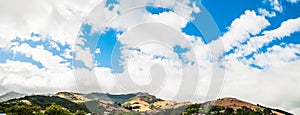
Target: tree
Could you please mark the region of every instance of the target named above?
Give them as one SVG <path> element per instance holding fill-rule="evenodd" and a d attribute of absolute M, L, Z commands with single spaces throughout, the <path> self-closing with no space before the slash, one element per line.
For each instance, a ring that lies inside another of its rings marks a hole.
<path fill-rule="evenodd" d="M 210 109 L 211 112 L 218 111 L 220 111 L 225 110 L 225 107 L 221 106 L 212 106 Z"/>
<path fill-rule="evenodd" d="M 224 112 L 224 115 L 233 115 L 234 113 L 234 109 L 230 108 L 226 108 Z"/>
<path fill-rule="evenodd" d="M 181 114 L 183 115 L 187 115 L 199 113 L 200 109 L 199 109 L 201 106 L 201 104 L 193 104 L 191 105 L 184 110 Z"/>
<path fill-rule="evenodd" d="M 75 115 L 86 115 L 87 113 L 85 111 L 81 110 L 77 110 L 75 113 Z"/>
<path fill-rule="evenodd" d="M 0 106 L 0 113 L 5 113 L 5 109 L 7 108 Z"/>
<path fill-rule="evenodd" d="M 33 106 L 33 107 L 22 105 L 23 106 L 19 106 L 15 105 L 17 106 L 13 106 L 9 108 L 7 108 L 5 112 L 8 114 L 12 114 L 21 115 L 19 114 L 31 115 L 31 114 L 39 112 L 40 108 L 39 106 Z"/>
<path fill-rule="evenodd" d="M 270 115 L 272 113 L 270 108 L 265 108 L 263 111 L 264 114 L 266 115 Z"/>
<path fill-rule="evenodd" d="M 46 108 L 45 114 L 48 115 L 71 115 L 71 112 L 69 110 L 65 109 L 61 106 L 54 103 L 52 103 L 52 105 Z"/>

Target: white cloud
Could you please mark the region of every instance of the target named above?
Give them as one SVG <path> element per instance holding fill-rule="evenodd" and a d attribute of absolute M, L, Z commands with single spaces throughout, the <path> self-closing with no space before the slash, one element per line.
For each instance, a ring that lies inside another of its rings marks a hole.
<path fill-rule="evenodd" d="M 295 55 L 295 53 L 299 53 L 300 51 L 300 45 L 296 45 L 290 44 L 291 45 L 287 45 L 283 48 L 279 46 L 274 46 L 270 48 L 266 49 L 268 50 L 267 53 L 261 54 L 255 54 L 254 56 L 255 60 L 251 60 L 251 62 L 261 66 L 267 66 L 276 67 L 280 67 L 288 64 L 292 62 L 290 61 L 297 59 L 298 56 Z M 282 55 L 283 54 L 285 55 Z"/>
<path fill-rule="evenodd" d="M 275 29 L 271 30 L 266 30 L 262 32 L 263 34 L 263 35 L 251 37 L 252 38 L 248 38 L 249 40 L 246 45 L 242 45 L 235 51 L 240 50 L 234 55 L 244 56 L 257 52 L 257 50 L 261 48 L 265 45 L 276 39 L 280 39 L 279 40 L 283 38 L 291 35 L 292 33 L 299 32 L 300 30 L 299 22 L 300 18 L 295 18 L 297 19 L 290 19 L 281 23 L 281 26 Z M 295 38 L 290 38 L 293 39 L 297 39 Z"/>
<path fill-rule="evenodd" d="M 17 53 L 25 54 L 28 57 L 32 57 L 32 59 L 36 61 L 41 63 L 44 67 L 53 71 L 58 72 L 65 71 L 65 70 L 69 64 L 69 63 L 62 64 L 59 62 L 63 62 L 65 60 L 58 56 L 55 56 L 50 52 L 46 50 L 45 50 L 43 46 L 38 46 L 35 48 L 32 47 L 25 43 L 23 43 L 18 46 L 12 47 L 11 50 L 12 52 Z"/>
<path fill-rule="evenodd" d="M 96 54 L 100 54 L 101 52 L 100 48 L 97 48 L 95 52 Z"/>
<path fill-rule="evenodd" d="M 273 10 L 280 12 L 284 11 L 283 10 L 283 7 L 282 6 L 278 0 L 269 0 L 270 3 L 273 8 Z"/>
<path fill-rule="evenodd" d="M 299 0 L 286 0 L 291 3 L 295 3 L 299 2 Z"/>
<path fill-rule="evenodd" d="M 19 91 L 23 92 L 40 93 L 53 92 L 63 90 L 73 90 L 75 89 L 74 84 L 71 70 L 61 71 L 60 72 L 54 71 L 47 69 L 39 69 L 37 66 L 27 62 L 14 61 L 8 60 L 7 61 L 6 63 L 1 63 L 0 65 L 0 69 L 1 77 L 0 75 L 1 83 L 0 81 L 1 86 L 6 88 L 5 89 L 8 91 Z"/>
<path fill-rule="evenodd" d="M 42 35 L 42 38 L 50 38 L 60 43 L 65 44 L 73 44 L 78 33 L 78 31 L 82 23 L 82 20 L 92 7 L 100 1 L 93 0 L 87 1 L 83 0 L 79 0 L 71 1 L 73 0 L 63 1 L 57 0 L 49 1 L 45 1 L 33 0 L 25 1 L 11 0 L 9 1 L 1 1 L 0 7 L 1 9 L 0 14 L 2 18 L 0 20 L 0 39 L 4 39 L 9 41 L 18 37 L 22 39 L 31 39 L 30 34 L 33 32 Z"/>
<path fill-rule="evenodd" d="M 94 65 L 93 61 L 94 62 L 93 58 L 94 54 L 90 52 L 94 52 L 96 51 L 92 51 L 88 48 L 81 48 L 80 46 L 76 45 L 73 52 L 74 52 L 75 56 L 74 56 L 73 60 L 81 61 L 83 62 L 85 67 L 92 68 Z"/>
<path fill-rule="evenodd" d="M 259 14 L 260 14 L 267 17 L 272 17 L 276 16 L 276 13 L 271 11 L 272 12 L 267 11 L 266 9 L 260 8 L 258 10 Z"/>
<path fill-rule="evenodd" d="M 300 17 L 299 17 L 295 19 L 290 19 L 282 23 L 280 27 L 276 29 L 268 31 L 264 31 L 263 34 L 264 34 L 271 37 L 282 38 L 288 36 L 289 36 L 293 33 L 300 31 Z"/>
<path fill-rule="evenodd" d="M 232 23 L 230 27 L 227 28 L 229 29 L 221 38 L 217 39 L 220 40 L 224 42 L 224 45 L 225 51 L 228 51 L 235 46 L 240 46 L 241 42 L 243 42 L 247 39 L 249 39 L 250 35 L 255 35 L 261 32 L 261 30 L 270 25 L 270 23 L 266 20 L 264 16 L 259 16 L 253 11 L 246 10 L 244 14 L 240 16 L 240 18 L 235 19 Z"/>
<path fill-rule="evenodd" d="M 129 2 L 125 0 L 120 0 L 118 4 L 114 5 L 113 11 L 105 7 L 104 3 L 99 4 L 89 15 L 86 21 L 93 26 L 93 32 L 102 30 L 106 27 L 112 27 L 121 30 L 127 30 L 132 27 L 143 23 L 152 22 L 165 23 L 169 24 L 173 27 L 178 28 L 185 26 L 186 21 L 192 20 L 194 18 L 190 15 L 194 12 L 199 14 L 200 10 L 197 6 L 195 2 L 193 3 L 189 0 L 167 0 L 163 1 L 157 0 L 138 0 L 134 2 Z M 150 4 L 152 4 L 157 7 L 170 8 L 174 10 L 174 12 L 166 12 L 159 15 L 153 15 L 147 14 L 144 8 Z"/>

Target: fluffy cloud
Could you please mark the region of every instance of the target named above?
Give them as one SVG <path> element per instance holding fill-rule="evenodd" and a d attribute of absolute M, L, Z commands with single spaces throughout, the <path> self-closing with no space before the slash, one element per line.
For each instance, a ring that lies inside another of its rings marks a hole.
<path fill-rule="evenodd" d="M 172 27 L 180 29 L 180 27 L 184 27 L 187 21 L 193 20 L 192 13 L 200 13 L 200 10 L 196 4 L 196 2 L 192 2 L 189 0 L 185 0 L 181 1 L 177 0 L 167 0 L 163 1 L 155 0 L 138 0 L 134 2 L 129 2 L 125 0 L 119 0 L 117 4 L 114 4 L 112 9 L 105 7 L 105 3 L 103 2 L 96 6 L 91 12 L 87 18 L 87 23 L 93 26 L 93 32 L 98 31 L 102 31 L 106 27 L 111 27 L 116 28 L 119 30 L 127 30 L 134 26 L 142 23 L 153 22 L 162 23 L 166 23 L 172 26 Z M 144 8 L 149 5 L 152 5 L 158 7 L 169 8 L 174 10 L 174 12 L 165 12 L 161 14 L 157 15 L 151 15 L 146 12 Z M 175 23 L 172 19 L 178 19 Z"/>
<path fill-rule="evenodd" d="M 79 29 L 82 23 L 82 19 L 88 14 L 89 10 L 93 8 L 93 6 L 99 2 L 94 0 L 87 1 L 83 0 L 79 0 L 71 1 L 73 0 L 63 1 L 58 0 L 50 1 L 41 1 L 37 0 L 23 1 L 12 0 L 8 1 L 1 1 L 1 6 L 0 4 L 1 9 L 0 14 L 2 17 L 0 20 L 0 39 L 8 42 L 13 39 L 19 37 L 23 39 L 26 38 L 31 39 L 30 35 L 32 32 L 37 33 L 43 36 L 43 38 L 50 37 L 54 40 L 63 44 L 70 44 L 74 43 L 76 37 Z"/>
<path fill-rule="evenodd" d="M 25 54 L 27 58 L 28 57 L 32 57 L 32 59 L 39 62 L 46 68 L 52 70 L 56 72 L 64 71 L 66 67 L 70 64 L 68 63 L 63 64 L 59 63 L 64 61 L 65 60 L 58 56 L 55 56 L 50 52 L 46 50 L 45 50 L 43 46 L 38 46 L 35 48 L 32 47 L 25 43 L 23 43 L 18 46 L 12 47 L 11 50 L 12 52 L 17 53 Z"/>
<path fill-rule="evenodd" d="M 276 13 L 271 11 L 272 12 L 267 11 L 266 9 L 260 8 L 259 7 L 258 12 L 262 15 L 268 17 L 272 17 L 276 16 Z"/>
<path fill-rule="evenodd" d="M 5 88 L 8 91 L 12 91 L 10 90 L 16 91 L 27 92 L 40 93 L 53 92 L 61 90 L 75 90 L 74 83 L 71 70 L 69 70 L 62 72 L 57 72 L 46 69 L 40 69 L 36 66 L 30 63 L 26 62 L 15 61 L 7 60 L 6 64 L 5 62 L 0 64 L 1 82 L 1 86 Z"/>
<path fill-rule="evenodd" d="M 290 19 L 286 21 L 282 22 L 281 26 L 273 30 L 266 30 L 262 32 L 263 35 L 251 37 L 247 38 L 250 40 L 245 43 L 247 44 L 242 45 L 235 50 L 237 52 L 234 54 L 236 57 L 241 56 L 246 56 L 251 54 L 252 53 L 257 53 L 259 49 L 266 45 L 274 40 L 279 39 L 279 40 L 285 37 L 287 37 L 291 35 L 291 34 L 299 31 L 299 18 L 295 18 L 297 19 Z M 294 39 L 296 38 L 291 38 Z"/>
<path fill-rule="evenodd" d="M 282 23 L 280 27 L 276 29 L 268 31 L 263 32 L 263 34 L 264 34 L 271 37 L 282 38 L 286 36 L 290 36 L 293 33 L 300 31 L 300 17 L 299 17 L 295 19 L 290 19 Z"/>
<path fill-rule="evenodd" d="M 1 9 L 0 13 L 2 17 L 0 20 L 0 39 L 1 43 L 0 47 L 9 52 L 23 54 L 27 57 L 41 63 L 45 68 L 40 68 L 28 62 L 6 60 L 5 63 L 1 63 L 1 87 L 4 87 L 5 91 L 13 90 L 25 92 L 35 92 L 33 93 L 42 92 L 52 92 L 60 90 L 75 90 L 72 74 L 72 70 L 67 67 L 71 64 L 69 62 L 61 63 L 67 61 L 62 57 L 56 55 L 52 52 L 47 50 L 44 46 L 40 45 L 33 47 L 26 43 L 21 43 L 13 42 L 11 41 L 17 38 L 21 40 L 32 40 L 33 42 L 37 42 L 41 40 L 49 42 L 50 46 L 58 51 L 63 50 L 58 47 L 57 42 L 63 45 L 68 44 L 73 45 L 82 22 L 82 19 L 97 1 L 89 1 L 89 2 L 77 0 L 78 1 L 37 1 L 39 0 L 21 1 L 12 0 L 10 1 L 1 1 Z M 72 58 L 70 55 L 70 49 L 66 49 L 69 51 L 63 51 L 65 58 Z M 41 36 L 31 36 L 32 32 Z"/>
<path fill-rule="evenodd" d="M 291 3 L 295 3 L 299 2 L 299 0 L 286 0 Z"/>
<path fill-rule="evenodd" d="M 249 39 L 250 35 L 255 35 L 261 32 L 261 30 L 270 25 L 270 23 L 266 20 L 264 16 L 255 15 L 257 14 L 253 11 L 246 10 L 244 14 L 240 16 L 240 18 L 235 19 L 232 23 L 230 27 L 228 28 L 228 32 L 226 32 L 221 38 L 217 39 L 220 40 L 224 42 L 224 45 L 225 51 L 229 51 L 231 49 L 235 46 L 239 47 L 241 43 L 248 39 Z"/>
<path fill-rule="evenodd" d="M 273 10 L 280 12 L 282 12 L 283 11 L 283 7 L 282 6 L 278 0 L 268 0 L 270 4 L 273 8 Z"/>

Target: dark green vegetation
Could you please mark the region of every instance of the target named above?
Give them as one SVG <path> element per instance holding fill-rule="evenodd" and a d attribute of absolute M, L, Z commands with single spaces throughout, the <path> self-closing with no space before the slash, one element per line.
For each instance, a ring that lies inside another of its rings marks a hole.
<path fill-rule="evenodd" d="M 52 105 L 46 108 L 45 113 L 47 115 L 71 115 L 71 112 L 69 110 L 65 109 L 61 106 L 54 103 L 52 103 Z"/>
<path fill-rule="evenodd" d="M 184 115 L 189 115 L 195 113 L 199 113 L 200 112 L 199 108 L 201 107 L 201 104 L 193 104 L 189 106 L 181 113 Z"/>
<path fill-rule="evenodd" d="M 82 110 L 78 110 L 74 113 L 71 112 L 67 109 L 61 106 L 54 103 L 52 103 L 49 107 L 45 107 L 47 108 L 42 112 L 41 107 L 37 106 L 19 105 L 12 106 L 8 108 L 4 107 L 0 107 L 0 113 L 5 113 L 9 115 L 86 115 L 84 114 L 88 113 Z"/>
<path fill-rule="evenodd" d="M 41 114 L 40 111 L 41 108 L 38 106 L 29 106 L 21 105 L 23 106 L 14 105 L 16 106 L 12 106 L 8 108 L 6 107 L 2 107 L 1 105 L 0 109 L 0 113 L 4 113 L 8 114 L 12 115 L 10 114 L 17 115 L 23 114 L 26 115 L 37 114 Z"/>

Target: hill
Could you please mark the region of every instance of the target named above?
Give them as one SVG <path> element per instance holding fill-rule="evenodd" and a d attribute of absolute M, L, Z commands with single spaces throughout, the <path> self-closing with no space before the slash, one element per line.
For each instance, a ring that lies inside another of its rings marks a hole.
<path fill-rule="evenodd" d="M 50 96 L 38 95 L 34 95 L 32 96 L 27 96 L 20 98 L 13 99 L 6 101 L 0 103 L 0 106 L 3 107 L 9 108 L 10 107 L 18 105 L 19 106 L 23 105 L 30 106 L 37 106 L 41 107 L 42 110 L 45 110 L 47 106 L 48 108 L 52 103 L 56 103 L 56 104 L 61 106 L 65 108 L 70 110 L 71 112 L 75 112 L 76 110 L 80 110 L 89 111 L 83 103 L 75 103 L 67 99 L 61 98 L 57 96 Z"/>
<path fill-rule="evenodd" d="M 0 96 L 0 102 L 6 101 L 12 99 L 18 98 L 26 96 L 26 94 L 16 92 L 12 91 L 11 92 L 5 93 L 5 94 Z"/>
<path fill-rule="evenodd" d="M 125 94 L 115 95 L 106 93 L 102 93 L 92 92 L 94 93 L 90 93 L 83 96 L 91 100 L 101 100 L 113 102 L 119 103 L 123 103 L 129 99 L 137 95 L 135 94 Z"/>
<path fill-rule="evenodd" d="M 55 96 L 59 96 L 58 97 L 66 99 L 71 101 L 75 103 L 81 103 L 89 101 L 91 101 L 91 99 L 89 99 L 84 96 L 85 94 L 76 93 L 70 92 L 59 92 L 55 94 Z"/>
<path fill-rule="evenodd" d="M 99 93 L 95 92 L 87 94 L 74 93 L 70 92 L 60 92 L 55 94 L 55 95 L 66 99 L 76 103 L 81 103 L 83 102 L 90 111 L 94 113 L 103 113 L 104 111 L 117 114 L 132 113 L 132 112 L 143 113 L 155 114 L 164 113 L 174 113 L 180 114 L 184 109 L 186 107 L 192 103 L 179 103 L 172 101 L 168 100 L 164 100 L 157 98 L 154 96 L 147 93 L 143 93 L 139 92 L 139 93 L 128 94 L 112 95 L 114 94 Z"/>
<path fill-rule="evenodd" d="M 257 115 L 292 115 L 292 114 L 278 109 L 274 109 L 267 107 L 262 106 L 258 104 L 256 104 L 256 105 L 236 98 L 226 97 L 227 98 L 223 98 L 211 101 L 206 102 L 202 104 L 196 105 L 198 106 L 193 105 L 187 108 L 185 111 L 188 114 L 195 113 L 193 114 L 202 113 L 206 113 L 220 115 L 244 115 L 244 114 L 248 115 L 252 114 Z M 209 110 L 205 110 L 208 108 L 210 108 Z"/>

